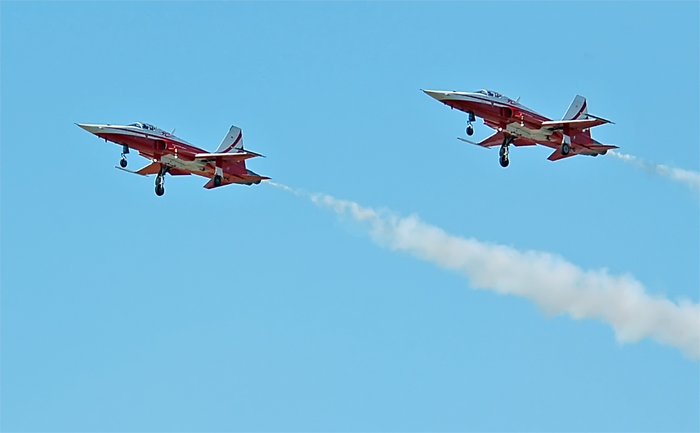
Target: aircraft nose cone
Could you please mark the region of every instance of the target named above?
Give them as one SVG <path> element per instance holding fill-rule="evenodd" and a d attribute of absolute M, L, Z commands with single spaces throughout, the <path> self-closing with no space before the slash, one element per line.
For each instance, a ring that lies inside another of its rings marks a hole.
<path fill-rule="evenodd" d="M 101 127 L 100 125 L 82 124 L 78 124 L 76 125 L 87 131 L 94 134 L 98 133 L 100 131 Z"/>
<path fill-rule="evenodd" d="M 423 90 L 423 92 L 435 99 L 441 101 L 442 101 L 447 98 L 449 92 L 443 91 L 427 90 Z"/>

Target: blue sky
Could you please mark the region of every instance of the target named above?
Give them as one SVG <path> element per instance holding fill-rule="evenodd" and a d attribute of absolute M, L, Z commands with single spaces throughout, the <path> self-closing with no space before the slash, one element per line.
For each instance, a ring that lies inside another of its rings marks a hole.
<path fill-rule="evenodd" d="M 154 196 L 153 181 L 114 170 L 120 151 L 73 124 L 150 122 L 208 150 L 214 150 L 232 123 L 243 128 L 246 148 L 268 155 L 248 165 L 283 184 L 419 218 L 454 235 L 512 247 L 553 253 L 584 269 L 631 275 L 652 295 L 698 303 L 700 215 L 697 191 L 609 156 L 549 162 L 546 148 L 515 148 L 508 169 L 499 167 L 496 151 L 467 146 L 454 137 L 464 134 L 465 116 L 425 96 L 419 89 L 471 90 L 490 87 L 553 119 L 561 117 L 576 94 L 587 96 L 590 112 L 616 122 L 593 130 L 594 137 L 641 159 L 697 172 L 700 164 L 699 4 L 695 3 L 474 3 L 207 3 L 113 2 L 37 3 L 2 2 L 0 72 L 2 255 L 0 426 L 4 431 L 428 431 L 696 431 L 700 429 L 699 363 L 650 339 L 622 345 L 606 322 L 546 314 L 528 300 L 475 289 L 462 275 L 378 246 L 360 225 L 270 185 L 203 190 L 205 178 L 168 178 L 165 197 Z M 478 120 L 475 138 L 484 138 L 492 132 Z M 131 154 L 130 167 L 146 162 Z"/>

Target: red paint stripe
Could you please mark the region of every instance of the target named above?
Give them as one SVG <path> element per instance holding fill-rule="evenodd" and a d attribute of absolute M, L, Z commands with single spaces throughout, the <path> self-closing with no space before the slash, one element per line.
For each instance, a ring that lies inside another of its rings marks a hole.
<path fill-rule="evenodd" d="M 587 101 L 584 101 L 584 103 L 577 114 L 570 120 L 576 120 L 583 112 L 586 108 L 587 104 Z"/>
<path fill-rule="evenodd" d="M 222 152 L 223 153 L 227 153 L 235 147 L 241 139 L 242 137 L 242 131 L 239 131 L 239 134 L 234 143 Z"/>

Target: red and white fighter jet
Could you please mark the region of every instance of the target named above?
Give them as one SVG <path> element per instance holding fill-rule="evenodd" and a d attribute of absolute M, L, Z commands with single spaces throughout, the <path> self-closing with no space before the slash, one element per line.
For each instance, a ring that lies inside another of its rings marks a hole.
<path fill-rule="evenodd" d="M 462 138 L 457 137 L 464 142 L 486 147 L 500 146 L 500 163 L 503 168 L 508 166 L 509 145 L 526 146 L 539 144 L 555 149 L 548 159 L 554 161 L 579 154 L 595 156 L 606 154 L 607 150 L 618 148 L 615 146 L 602 144 L 591 138 L 590 128 L 611 122 L 602 118 L 588 114 L 586 99 L 578 94 L 561 120 L 552 120 L 520 104 L 518 100 L 513 100 L 496 92 L 485 90 L 470 92 L 423 90 L 426 94 L 451 107 L 467 113 L 468 119 L 466 133 L 471 136 L 474 131 L 472 124 L 476 116 L 483 118 L 485 124 L 497 132 L 478 143 Z"/>
<path fill-rule="evenodd" d="M 233 125 L 214 153 L 209 153 L 165 131 L 146 123 L 138 122 L 126 126 L 103 124 L 76 124 L 81 128 L 99 137 L 122 146 L 122 152 L 119 169 L 144 176 L 156 174 L 155 191 L 158 196 L 164 195 L 164 178 L 167 173 L 174 176 L 195 174 L 211 179 L 203 186 L 208 189 L 234 183 L 248 185 L 257 184 L 269 178 L 247 170 L 245 160 L 263 155 L 244 150 L 241 129 Z M 136 149 L 140 155 L 151 161 L 148 165 L 137 171 L 126 170 L 127 164 L 126 156 L 130 149 Z"/>

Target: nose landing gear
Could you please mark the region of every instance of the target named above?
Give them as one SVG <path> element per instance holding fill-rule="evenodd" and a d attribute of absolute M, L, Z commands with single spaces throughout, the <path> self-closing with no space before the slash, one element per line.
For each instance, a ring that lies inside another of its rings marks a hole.
<path fill-rule="evenodd" d="M 125 168 L 126 168 L 128 163 L 127 160 L 126 156 L 129 152 L 129 148 L 127 145 L 123 145 L 123 149 L 121 155 L 120 163 L 120 167 Z"/>
<path fill-rule="evenodd" d="M 468 115 L 468 120 L 466 130 L 467 135 L 471 136 L 474 132 L 474 128 L 472 124 L 475 120 L 475 116 L 473 112 L 469 112 Z"/>

